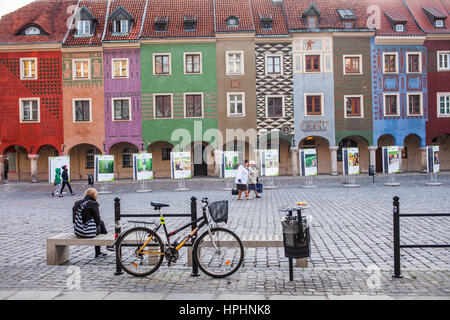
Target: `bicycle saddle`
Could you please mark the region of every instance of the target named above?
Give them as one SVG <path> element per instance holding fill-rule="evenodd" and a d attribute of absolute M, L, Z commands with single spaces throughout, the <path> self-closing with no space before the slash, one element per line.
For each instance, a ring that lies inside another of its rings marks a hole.
<path fill-rule="evenodd" d="M 159 209 L 163 207 L 169 207 L 169 204 L 155 202 L 151 202 L 151 207 L 152 205 L 155 209 L 155 210 Z"/>

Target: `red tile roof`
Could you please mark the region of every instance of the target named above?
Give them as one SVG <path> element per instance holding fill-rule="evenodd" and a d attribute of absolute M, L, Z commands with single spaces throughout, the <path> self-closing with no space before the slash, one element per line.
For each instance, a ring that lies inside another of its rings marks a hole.
<path fill-rule="evenodd" d="M 144 24 L 144 28 L 141 37 L 142 39 L 161 38 L 187 38 L 214 37 L 214 24 L 213 5 L 212 0 L 148 0 L 147 12 Z M 163 32 L 159 32 L 155 30 L 155 22 L 158 17 L 169 16 L 167 31 Z M 197 16 L 196 22 L 195 31 L 186 31 L 184 25 L 184 16 Z"/>
<path fill-rule="evenodd" d="M 288 35 L 289 33 L 284 13 L 282 4 L 274 4 L 272 0 L 252 0 L 251 6 L 252 5 L 254 24 L 256 32 L 256 35 Z M 261 26 L 261 19 L 272 19 L 272 30 L 263 30 Z"/>
<path fill-rule="evenodd" d="M 355 16 L 354 25 L 354 30 L 364 31 L 368 30 L 366 23 L 367 19 L 367 15 L 366 6 L 362 4 L 362 0 L 290 0 L 284 0 L 284 6 L 289 29 L 293 31 L 306 32 L 311 32 L 308 28 L 307 18 L 303 16 L 306 10 L 313 4 L 318 11 L 320 11 L 320 15 L 318 20 L 319 24 L 319 30 L 323 31 L 326 30 L 345 30 L 344 21 L 338 11 L 339 10 L 352 10 Z"/>
<path fill-rule="evenodd" d="M 132 28 L 130 33 L 126 35 L 113 35 L 113 21 L 108 19 L 105 33 L 104 37 L 104 41 L 123 41 L 125 40 L 130 41 L 134 41 L 139 40 L 139 35 L 140 33 L 144 15 L 146 2 L 145 0 L 112 0 L 109 8 L 108 17 L 121 5 L 127 12 L 133 16 L 134 20 L 131 26 Z"/>
<path fill-rule="evenodd" d="M 91 36 L 77 36 L 75 27 L 71 29 L 66 40 L 63 44 L 63 46 L 100 46 L 103 34 L 108 2 L 107 0 L 99 0 L 95 1 L 89 0 L 81 0 L 78 6 L 79 9 L 86 7 L 90 11 L 97 21 L 95 28 Z"/>
<path fill-rule="evenodd" d="M 225 33 L 254 32 L 255 28 L 251 6 L 251 0 L 214 0 L 215 6 L 215 13 L 216 33 Z M 237 27 L 228 27 L 226 21 L 230 16 L 234 16 L 239 19 L 239 23 Z"/>
<path fill-rule="evenodd" d="M 422 29 L 427 33 L 450 33 L 450 18 L 447 18 L 444 24 L 447 28 L 436 28 L 431 22 L 422 8 L 424 6 L 429 7 L 433 7 L 444 13 L 447 12 L 440 0 L 420 0 L 422 1 L 414 0 L 405 0 L 405 4 L 406 4 L 413 15 L 416 21 Z"/>
<path fill-rule="evenodd" d="M 5 44 L 36 43 L 57 43 L 62 41 L 67 32 L 67 26 L 66 21 L 71 15 L 68 11 L 69 7 L 76 5 L 77 0 L 39 0 L 31 3 L 11 13 L 4 15 L 0 20 L 0 43 Z M 31 36 L 17 35 L 29 24 L 39 25 L 49 35 L 41 35 Z"/>
<path fill-rule="evenodd" d="M 443 5 L 449 15 L 450 13 L 450 0 L 441 0 L 442 5 Z"/>

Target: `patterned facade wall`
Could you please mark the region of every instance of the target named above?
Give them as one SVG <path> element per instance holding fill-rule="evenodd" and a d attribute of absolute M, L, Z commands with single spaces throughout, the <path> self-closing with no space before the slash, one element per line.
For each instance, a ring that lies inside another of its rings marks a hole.
<path fill-rule="evenodd" d="M 107 151 L 115 144 L 121 142 L 127 142 L 136 146 L 139 150 L 141 149 L 142 135 L 141 102 L 141 86 L 140 53 L 140 49 L 126 49 L 104 50 L 104 73 L 105 77 L 104 81 L 105 103 L 105 138 Z M 112 121 L 112 101 L 116 98 L 129 98 L 131 102 L 131 121 Z M 113 59 L 128 59 L 128 78 L 124 79 L 114 79 L 112 73 L 112 63 Z"/>
<path fill-rule="evenodd" d="M 63 140 L 63 127 L 61 73 L 61 53 L 52 51 L 42 51 L 40 52 L 22 52 L 0 53 L 0 153 L 10 146 L 20 145 L 27 149 L 28 154 L 37 154 L 42 145 L 51 145 L 60 153 Z M 20 102 L 21 98 L 39 98 L 40 106 L 38 123 L 21 123 L 20 108 Z M 21 80 L 20 67 L 20 58 L 37 58 L 37 80 Z"/>
<path fill-rule="evenodd" d="M 290 137 L 294 132 L 294 117 L 293 94 L 292 63 L 292 46 L 291 42 L 277 42 L 271 43 L 255 43 L 256 72 L 257 115 L 257 129 L 259 137 L 271 131 L 271 130 L 276 129 L 290 141 Z M 267 112 L 267 96 L 282 96 L 284 100 L 284 108 L 283 117 L 268 117 Z M 266 74 L 266 55 L 280 55 L 282 64 L 282 73 L 275 75 Z"/>
<path fill-rule="evenodd" d="M 196 137 L 194 130 L 194 123 L 200 124 L 204 133 L 207 129 L 217 129 L 217 101 L 215 45 L 210 43 L 184 43 L 182 44 L 142 44 L 141 49 L 142 119 L 142 129 L 143 139 L 147 146 L 155 142 L 161 141 L 173 144 L 178 141 L 172 141 L 172 134 L 175 130 L 180 128 L 188 130 L 193 141 L 201 141 L 203 137 Z M 203 97 L 203 117 L 197 118 L 186 118 L 185 113 L 185 100 L 184 95 L 188 93 L 201 93 Z M 155 94 L 172 95 L 172 117 L 165 119 L 155 119 Z M 184 53 L 201 53 L 202 61 L 202 74 L 184 74 Z M 165 54 L 170 54 L 170 61 L 171 71 L 170 75 L 154 75 L 153 55 L 158 53 Z"/>
<path fill-rule="evenodd" d="M 348 136 L 359 136 L 365 139 L 370 146 L 373 142 L 372 96 L 371 79 L 370 38 L 366 37 L 354 38 L 356 37 L 334 37 L 333 41 L 334 45 L 334 62 L 335 100 L 336 134 L 336 146 L 344 138 Z M 345 116 L 345 96 L 362 96 L 362 118 L 350 118 Z M 349 75 L 344 73 L 344 55 L 353 56 L 360 56 L 360 66 L 362 74 Z"/>
<path fill-rule="evenodd" d="M 333 38 L 328 36 L 315 36 L 297 36 L 293 38 L 294 82 L 294 102 L 295 124 L 295 141 L 298 143 L 303 139 L 309 136 L 320 136 L 328 140 L 330 146 L 335 144 L 335 118 L 333 64 Z M 306 95 L 322 95 L 322 115 L 318 115 L 310 116 L 306 115 L 306 104 L 305 106 Z M 320 72 L 305 72 L 305 56 L 309 54 L 320 55 Z"/>
<path fill-rule="evenodd" d="M 425 46 L 403 45 L 375 45 L 374 39 L 371 39 L 372 72 L 373 106 L 374 128 L 373 138 L 375 144 L 380 137 L 386 134 L 390 135 L 395 139 L 394 143 L 401 146 L 404 145 L 404 138 L 412 134 L 417 135 L 420 139 L 420 146 L 425 147 L 425 124 L 428 119 L 428 93 L 427 72 L 427 52 Z M 384 103 L 383 94 L 388 93 L 399 94 L 399 116 L 384 116 Z M 422 115 L 418 116 L 408 116 L 407 111 L 408 106 L 407 99 L 407 93 L 413 93 L 422 94 L 422 103 L 423 101 Z M 407 52 L 417 52 L 421 53 L 422 61 L 422 73 L 407 73 Z M 398 57 L 398 73 L 389 74 L 383 73 L 383 53 L 396 53 Z"/>
<path fill-rule="evenodd" d="M 88 144 L 93 145 L 98 148 L 101 152 L 106 152 L 104 144 L 105 140 L 105 115 L 103 67 L 103 55 L 101 51 L 93 51 L 91 52 L 63 52 L 62 65 L 64 117 L 65 151 L 67 154 L 71 148 L 79 144 Z M 91 99 L 91 120 L 84 122 L 74 122 L 74 99 Z M 74 80 L 73 73 L 74 60 L 85 59 L 90 61 L 90 75 L 89 79 L 83 80 Z"/>

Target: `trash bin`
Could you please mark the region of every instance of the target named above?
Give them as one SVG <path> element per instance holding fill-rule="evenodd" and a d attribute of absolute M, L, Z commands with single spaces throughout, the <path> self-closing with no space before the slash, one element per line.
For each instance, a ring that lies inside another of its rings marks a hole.
<path fill-rule="evenodd" d="M 309 225 L 306 217 L 302 217 L 300 222 L 297 217 L 291 215 L 283 218 L 281 222 L 282 226 L 283 242 L 285 253 L 286 258 L 294 258 L 296 259 L 309 257 L 311 252 L 310 243 L 310 236 Z"/>

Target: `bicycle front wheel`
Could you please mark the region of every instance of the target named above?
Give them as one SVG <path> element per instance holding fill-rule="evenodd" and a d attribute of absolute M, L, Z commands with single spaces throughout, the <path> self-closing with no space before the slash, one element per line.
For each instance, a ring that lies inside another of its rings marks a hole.
<path fill-rule="evenodd" d="M 200 269 L 209 276 L 216 278 L 223 278 L 231 275 L 239 269 L 244 259 L 244 248 L 242 242 L 237 235 L 228 229 L 220 228 L 213 228 L 199 236 L 193 247 L 193 255 Z"/>
<path fill-rule="evenodd" d="M 118 256 L 118 262 L 122 269 L 131 275 L 138 277 L 143 277 L 149 275 L 157 270 L 162 263 L 164 254 L 164 246 L 159 236 L 150 229 L 143 227 L 136 227 L 128 230 L 120 236 L 116 245 L 119 253 Z"/>

